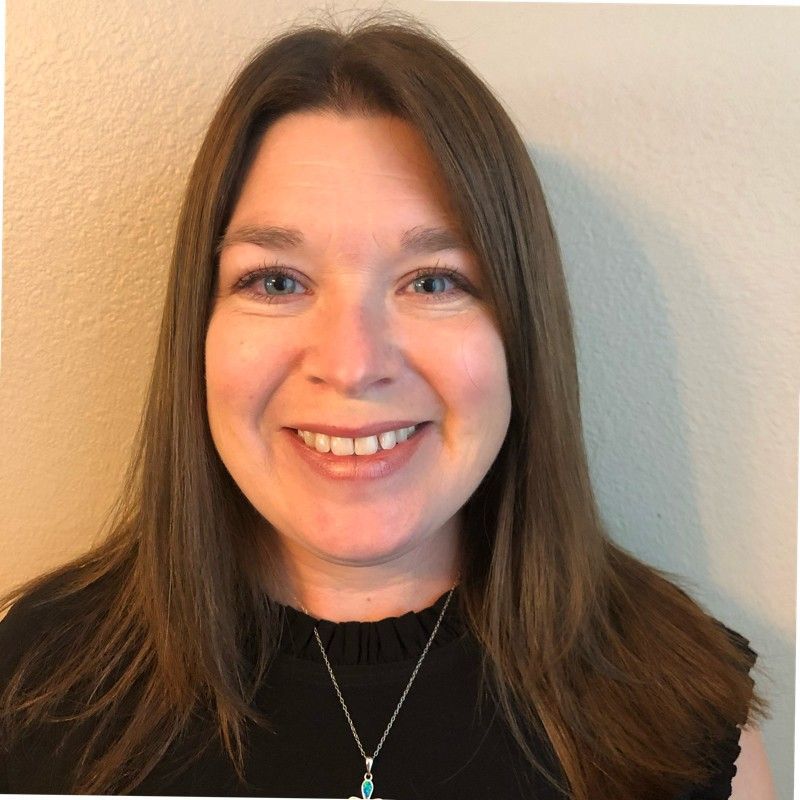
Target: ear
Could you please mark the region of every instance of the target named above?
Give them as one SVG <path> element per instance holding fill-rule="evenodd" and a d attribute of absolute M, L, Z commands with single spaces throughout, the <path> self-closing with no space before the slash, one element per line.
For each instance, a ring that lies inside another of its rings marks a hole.
<path fill-rule="evenodd" d="M 735 763 L 736 773 L 732 781 L 732 792 L 729 800 L 777 800 L 776 793 L 761 731 L 757 728 L 744 727 L 741 731 L 739 742 L 741 752 Z"/>

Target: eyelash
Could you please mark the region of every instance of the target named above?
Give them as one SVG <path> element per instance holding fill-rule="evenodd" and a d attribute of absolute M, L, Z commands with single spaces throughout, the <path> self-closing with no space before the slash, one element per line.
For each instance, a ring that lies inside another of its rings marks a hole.
<path fill-rule="evenodd" d="M 268 277 L 273 278 L 281 277 L 299 281 L 293 272 L 282 264 L 277 262 L 270 265 L 265 264 L 241 277 L 234 285 L 234 291 L 239 292 L 245 291 L 245 293 L 263 302 L 271 303 L 283 297 L 290 297 L 293 295 L 272 295 L 260 294 L 254 291 L 246 291 L 258 281 Z M 451 268 L 435 266 L 431 267 L 421 268 L 414 273 L 410 283 L 426 277 L 444 277 L 450 279 L 461 291 L 472 292 L 470 284 L 460 272 Z M 435 294 L 427 294 L 429 298 L 444 297 L 449 298 L 453 290 Z M 425 297 L 427 293 L 418 293 Z M 436 302 L 435 300 L 427 301 L 425 302 Z"/>

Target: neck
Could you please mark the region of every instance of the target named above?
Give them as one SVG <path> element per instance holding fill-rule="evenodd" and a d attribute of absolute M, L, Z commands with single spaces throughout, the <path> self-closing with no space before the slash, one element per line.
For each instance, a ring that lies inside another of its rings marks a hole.
<path fill-rule="evenodd" d="M 420 611 L 430 606 L 457 583 L 460 570 L 460 552 L 458 536 L 436 536 L 434 546 L 422 547 L 375 564 L 353 564 L 332 562 L 291 544 L 281 543 L 278 565 L 266 583 L 268 594 L 278 602 L 304 611 L 314 617 L 336 622 L 351 621 L 373 621 Z"/>
<path fill-rule="evenodd" d="M 373 621 L 400 616 L 411 611 L 418 612 L 434 604 L 439 597 L 450 590 L 456 583 L 456 578 L 422 580 L 416 578 L 403 581 L 397 581 L 388 586 L 334 588 L 328 586 L 306 584 L 302 593 L 292 600 L 280 601 L 299 609 L 316 618 L 337 622 L 352 621 Z"/>

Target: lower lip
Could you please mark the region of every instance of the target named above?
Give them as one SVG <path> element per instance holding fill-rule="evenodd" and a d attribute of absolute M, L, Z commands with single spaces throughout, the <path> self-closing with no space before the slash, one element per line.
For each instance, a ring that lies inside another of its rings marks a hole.
<path fill-rule="evenodd" d="M 344 481 L 369 481 L 394 475 L 406 465 L 429 435 L 430 421 L 419 424 L 412 437 L 403 442 L 399 442 L 390 450 L 379 449 L 376 453 L 369 455 L 336 456 L 330 453 L 321 453 L 307 446 L 294 429 L 285 429 L 296 452 L 315 473 L 329 479 Z"/>

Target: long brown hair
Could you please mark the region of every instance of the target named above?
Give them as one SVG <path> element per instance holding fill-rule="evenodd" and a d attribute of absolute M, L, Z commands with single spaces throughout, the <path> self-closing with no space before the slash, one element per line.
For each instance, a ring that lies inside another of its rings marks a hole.
<path fill-rule="evenodd" d="M 768 705 L 754 690 L 747 656 L 670 575 L 644 564 L 609 539 L 593 495 L 583 440 L 571 313 L 557 242 L 538 177 L 515 126 L 490 90 L 444 41 L 412 17 L 397 11 L 373 13 L 346 26 L 334 20 L 303 25 L 277 36 L 256 52 L 229 87 L 211 123 L 191 172 L 180 215 L 154 366 L 128 472 L 96 545 L 87 554 L 10 592 L 0 609 L 29 593 L 44 605 L 56 599 L 90 599 L 80 615 L 54 627 L 25 653 L 1 699 L 5 736 L 53 715 L 65 693 L 85 687 L 90 701 L 71 717 L 94 722 L 71 790 L 77 793 L 130 793 L 156 764 L 199 703 L 210 710 L 228 754 L 243 780 L 243 734 L 247 719 L 269 726 L 251 702 L 276 646 L 277 607 L 264 593 L 257 569 L 264 546 L 260 517 L 228 474 L 215 449 L 206 416 L 204 341 L 216 279 L 216 245 L 223 234 L 259 141 L 272 121 L 295 110 L 323 110 L 346 114 L 393 114 L 411 123 L 425 139 L 441 170 L 485 275 L 486 292 L 504 340 L 512 398 L 511 424 L 498 457 L 465 509 L 461 610 L 485 652 L 484 686 L 494 694 L 533 769 L 539 767 L 529 745 L 532 731 L 550 742 L 562 773 L 550 776 L 573 799 L 612 797 L 622 800 L 669 796 L 676 788 L 710 777 L 709 746 L 748 718 L 764 717 Z M 122 734 L 104 741 L 124 705 L 129 710 Z M 53 666 L 41 675 L 34 667 L 44 662 Z"/>

